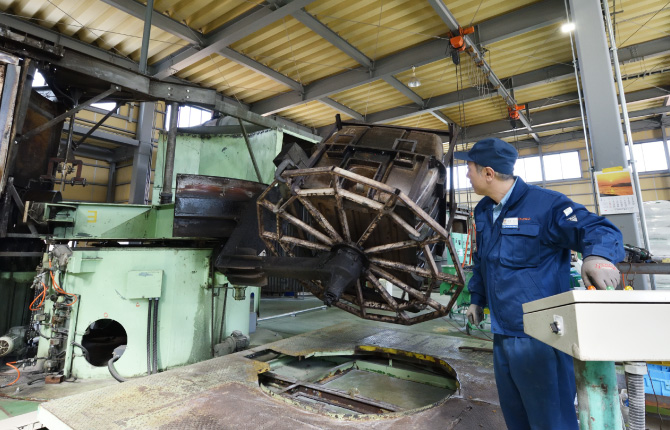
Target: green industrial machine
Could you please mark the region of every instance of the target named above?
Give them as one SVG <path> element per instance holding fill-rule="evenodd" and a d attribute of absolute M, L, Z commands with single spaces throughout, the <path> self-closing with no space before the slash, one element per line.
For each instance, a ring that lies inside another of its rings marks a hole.
<path fill-rule="evenodd" d="M 224 134 L 217 127 L 182 130 L 176 134 L 171 156 L 168 142 L 159 143 L 157 166 L 175 166 L 169 174 L 156 168 L 152 205 L 125 205 L 64 202 L 31 204 L 28 214 L 51 246 L 37 270 L 29 278 L 35 288 L 32 323 L 40 337 L 36 358 L 26 363 L 28 371 L 43 371 L 52 383 L 68 378 L 105 378 L 111 375 L 119 380 L 197 362 L 241 348 L 248 344 L 248 334 L 255 326 L 255 315 L 258 310 L 260 288 L 231 285 L 224 276 L 214 270 L 212 264 L 218 244 L 224 243 L 230 231 L 213 231 L 212 236 L 188 234 L 190 226 L 200 222 L 227 225 L 239 221 L 242 203 L 255 202 L 255 196 L 274 178 L 273 158 L 282 150 L 283 132 L 269 129 L 250 133 Z M 219 190 L 219 197 L 230 193 L 233 204 L 221 210 L 223 217 L 209 220 L 209 213 L 194 204 L 203 188 Z M 189 182 L 189 175 L 209 175 L 207 184 Z M 176 202 L 164 203 L 164 194 L 177 194 Z M 171 178 L 171 188 L 164 187 L 164 177 Z"/>

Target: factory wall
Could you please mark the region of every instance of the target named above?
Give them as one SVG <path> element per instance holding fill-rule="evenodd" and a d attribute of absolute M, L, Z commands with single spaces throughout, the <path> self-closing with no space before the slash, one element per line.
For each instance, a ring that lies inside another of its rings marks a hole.
<path fill-rule="evenodd" d="M 78 156 L 75 154 L 76 158 L 83 161 L 82 177 L 86 179 L 86 186 L 66 184 L 63 188 L 63 200 L 103 203 L 128 203 L 133 161 L 132 157 L 117 162 L 114 170 L 110 169 L 110 163 Z M 104 122 L 97 130 L 102 132 L 135 139 L 137 131 L 137 120 L 139 109 L 139 103 L 129 103 L 119 107 L 118 111 Z M 160 102 L 156 104 L 154 123 L 151 184 L 153 184 L 153 179 L 155 168 L 157 143 L 159 139 L 165 139 L 166 135 L 160 133 L 164 131 L 165 115 L 165 108 L 164 103 Z M 82 110 L 75 116 L 75 124 L 90 127 L 97 123 L 106 113 L 103 109 L 92 108 Z M 86 141 L 100 146 L 115 147 L 114 145 L 89 137 Z M 68 122 L 66 121 L 63 129 L 62 140 L 67 139 Z M 110 200 L 108 202 L 108 189 L 111 185 L 113 189 Z M 58 181 L 53 188 L 57 190 L 61 190 L 61 185 Z M 77 141 L 80 136 L 75 136 L 73 140 Z"/>
<path fill-rule="evenodd" d="M 587 153 L 583 139 L 576 141 L 566 142 L 542 146 L 542 154 L 546 155 L 577 150 L 581 161 L 582 178 L 578 179 L 551 181 L 546 181 L 543 187 L 563 193 L 576 202 L 584 205 L 591 211 L 595 211 L 594 199 L 588 165 Z M 670 170 L 639 173 L 643 201 L 670 200 Z M 633 134 L 633 140 L 637 143 L 658 140 L 662 140 L 662 133 L 660 128 L 658 129 L 639 132 Z M 470 189 L 457 190 L 457 200 L 462 204 L 469 205 L 473 208 L 481 198 Z M 533 156 L 538 155 L 538 148 L 526 148 L 519 151 L 521 157 Z M 670 129 L 666 129 L 666 135 L 670 134 Z M 542 185 L 540 182 L 535 185 Z"/>
<path fill-rule="evenodd" d="M 132 172 L 132 158 L 120 161 L 116 165 L 114 177 L 110 179 L 110 166 L 108 162 L 79 157 L 84 163 L 82 175 L 88 183 L 85 187 L 66 184 L 63 191 L 65 200 L 95 202 L 107 202 L 107 190 L 109 185 L 113 183 L 112 197 L 108 203 L 128 203 L 128 199 Z M 577 179 L 544 182 L 545 187 L 562 193 L 591 210 L 595 210 L 594 199 L 588 167 L 587 154 L 583 140 L 572 141 L 542 146 L 542 154 L 547 155 L 575 150 L 578 151 L 581 163 L 582 177 Z M 123 136 L 135 138 L 139 108 L 138 103 L 129 103 L 119 108 L 118 113 L 106 120 L 98 130 Z M 640 183 L 644 201 L 670 200 L 670 171 L 640 173 Z M 153 189 L 158 143 L 166 138 L 164 131 L 166 108 L 163 102 L 158 102 L 155 109 L 154 122 L 151 181 L 149 189 Z M 81 110 L 76 116 L 75 123 L 91 127 L 104 115 L 105 111 L 99 109 Z M 457 190 L 457 199 L 460 204 L 473 207 L 482 198 L 473 193 L 471 189 Z M 634 142 L 640 142 L 663 139 L 660 129 L 634 133 Z M 524 157 L 538 155 L 538 148 L 526 148 L 520 150 L 520 157 Z M 60 189 L 61 185 L 57 183 L 54 189 Z"/>

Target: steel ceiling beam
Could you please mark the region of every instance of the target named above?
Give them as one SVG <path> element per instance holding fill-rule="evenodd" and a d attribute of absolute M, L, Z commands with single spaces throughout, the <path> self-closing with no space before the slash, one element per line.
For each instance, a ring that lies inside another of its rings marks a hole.
<path fill-rule="evenodd" d="M 252 104 L 251 111 L 263 115 L 272 114 L 288 108 L 335 94 L 359 86 L 376 81 L 381 78 L 399 73 L 407 69 L 409 64 L 420 66 L 434 62 L 445 57 L 449 42 L 441 39 L 436 39 L 410 49 L 388 56 L 377 61 L 374 70 L 370 72 L 361 68 L 346 71 L 342 73 L 315 81 L 305 86 L 303 94 L 294 91 L 265 99 Z"/>
<path fill-rule="evenodd" d="M 382 123 L 410 117 L 415 115 L 456 106 L 462 103 L 467 103 L 495 96 L 491 94 L 482 95 L 478 89 L 470 87 L 462 90 L 431 97 L 430 99 L 423 101 L 423 109 L 418 108 L 416 104 L 401 106 L 382 111 L 377 112 L 367 115 L 366 120 L 372 123 Z M 570 78 L 574 78 L 574 72 L 571 66 L 565 65 L 554 65 L 548 67 L 516 75 L 513 78 L 517 88 L 531 88 L 535 86 Z"/>
<path fill-rule="evenodd" d="M 93 58 L 101 60 L 127 70 L 138 72 L 139 68 L 138 63 L 126 58 L 65 35 L 16 17 L 5 14 L 0 14 L 0 25 L 5 26 L 19 32 L 27 34 L 34 37 L 39 40 L 48 42 L 54 45 L 61 46 L 72 51 L 76 51 Z M 6 34 L 4 30 L 0 29 L 0 34 L 9 38 L 13 38 L 11 34 Z"/>
<path fill-rule="evenodd" d="M 327 41 L 363 66 L 368 69 L 372 69 L 374 62 L 351 44 L 313 16 L 303 9 L 300 9 L 291 15 L 297 20 Z"/>
<path fill-rule="evenodd" d="M 109 162 L 113 162 L 115 158 L 115 151 L 110 149 L 104 148 L 89 144 L 84 143 L 77 148 L 74 152 L 77 156 L 83 157 Z M 67 144 L 66 140 L 62 140 L 61 143 L 63 144 Z"/>
<path fill-rule="evenodd" d="M 455 122 L 448 117 L 443 113 L 442 112 L 437 110 L 430 111 L 430 115 L 431 114 L 446 125 L 455 124 Z"/>
<path fill-rule="evenodd" d="M 580 118 L 581 113 L 578 105 L 569 105 L 551 109 L 543 110 L 533 115 L 533 120 L 538 132 L 543 131 L 549 131 L 564 128 L 574 127 L 583 125 L 581 120 L 566 123 L 562 121 Z M 465 142 L 473 142 L 483 138 L 494 136 L 503 138 L 512 136 L 515 132 L 510 129 L 510 123 L 504 119 L 490 122 L 476 125 L 463 129 L 462 135 Z M 664 88 L 652 88 L 629 93 L 626 95 L 627 103 L 633 103 L 663 97 L 670 89 L 670 87 Z M 643 116 L 659 114 L 665 112 L 670 111 L 670 107 L 666 106 L 659 107 L 635 111 L 629 113 L 629 117 L 634 118 L 638 118 Z M 557 123 L 547 126 L 541 126 L 549 123 Z"/>
<path fill-rule="evenodd" d="M 485 40 L 487 44 L 491 44 L 557 23 L 566 20 L 565 15 L 565 8 L 563 0 L 544 0 L 510 13 L 491 18 L 476 27 L 479 40 Z M 528 23 L 533 21 L 536 23 L 529 25 Z"/>
<path fill-rule="evenodd" d="M 213 54 L 224 48 L 285 17 L 291 15 L 316 0 L 287 0 L 285 5 L 277 8 L 264 7 L 234 22 L 208 34 L 202 46 L 192 46 L 182 50 L 177 53 L 158 62 L 153 69 L 153 77 L 157 79 L 163 79 Z"/>
<path fill-rule="evenodd" d="M 363 68 L 351 70 L 313 82 L 305 86 L 304 93 L 294 91 L 265 99 L 252 104 L 251 111 L 263 115 L 271 114 L 295 106 L 378 80 L 388 76 L 392 76 L 407 70 L 413 65 L 417 67 L 444 59 L 448 57 L 449 43 L 446 39 L 434 39 L 424 43 L 377 60 L 374 69 L 370 71 Z M 525 7 L 497 18 L 508 16 L 510 22 L 514 22 L 514 36 L 546 25 L 566 15 L 564 9 L 553 7 L 546 7 L 547 14 L 525 13 Z M 498 42 L 504 38 L 498 33 L 506 30 L 498 27 L 498 21 L 491 23 L 485 21 L 478 25 L 479 31 L 483 34 L 493 34 Z M 492 42 L 480 36 L 480 43 L 485 45 Z M 550 4 L 559 0 L 543 0 L 540 4 Z"/>
<path fill-rule="evenodd" d="M 576 130 L 543 137 L 543 144 L 548 145 L 579 140 L 584 140 L 584 134 L 583 130 Z M 631 131 L 636 132 L 650 130 L 654 130 L 662 127 L 660 117 L 653 118 L 635 121 L 631 123 Z M 523 139 L 514 143 L 520 148 L 537 147 L 537 145 L 535 141 L 531 139 Z M 581 120 L 579 124 L 581 127 Z"/>
<path fill-rule="evenodd" d="M 182 51 L 189 52 L 197 52 L 197 47 L 206 44 L 206 37 L 187 26 L 154 10 L 152 17 L 152 25 L 162 30 L 170 33 L 194 45 L 182 49 Z M 302 91 L 302 85 L 290 78 L 261 63 L 254 60 L 228 47 L 223 47 L 216 53 L 222 56 L 253 70 L 283 85 L 287 86 L 293 90 Z M 133 0 L 103 0 L 104 2 L 121 10 L 137 18 L 142 19 L 147 7 Z M 252 14 L 258 10 L 249 13 Z"/>
<path fill-rule="evenodd" d="M 617 48 L 618 52 L 618 56 L 620 64 L 626 64 L 644 60 L 645 59 L 656 56 L 670 54 L 670 36 L 663 37 L 634 45 L 621 48 Z"/>
<path fill-rule="evenodd" d="M 462 35 L 465 45 L 465 52 L 467 52 L 476 66 L 480 68 L 486 77 L 500 96 L 504 99 L 509 108 L 515 109 L 518 104 L 511 93 L 503 84 L 486 61 L 484 56 L 468 35 Z M 459 24 L 454 16 L 447 7 L 442 0 L 427 0 L 428 2 L 447 26 L 453 35 L 458 35 L 461 28 Z M 540 142 L 539 137 L 534 133 L 529 119 L 525 116 L 523 112 L 518 111 L 519 120 L 528 130 L 536 141 Z"/>
<path fill-rule="evenodd" d="M 93 139 L 123 146 L 135 147 L 139 145 L 139 140 L 120 135 L 99 130 L 94 130 L 91 132 L 92 127 L 88 127 L 80 125 L 75 122 L 74 127 L 74 135 L 83 136 L 90 132 L 92 133 L 88 136 Z"/>
<path fill-rule="evenodd" d="M 240 117 L 246 121 L 269 128 L 279 128 L 302 136 L 306 139 L 316 141 L 321 138 L 314 134 L 311 128 L 300 125 L 280 117 L 266 118 L 250 112 L 247 105 L 218 93 L 213 89 L 204 88 L 193 85 L 186 85 L 178 81 L 166 82 L 159 82 L 139 73 L 138 64 L 90 45 L 15 17 L 0 14 L 0 24 L 6 27 L 0 27 L 0 37 L 10 39 L 35 49 L 34 57 L 49 62 L 55 66 L 77 72 L 83 75 L 117 84 L 127 90 L 137 93 L 137 101 L 144 97 L 149 100 L 166 100 L 197 105 L 216 110 L 230 116 Z M 38 54 L 44 41 L 67 48 L 60 56 Z M 24 34 L 14 33 L 13 30 L 17 31 Z"/>
<path fill-rule="evenodd" d="M 363 115 L 352 109 L 348 107 L 329 98 L 325 98 L 318 100 L 322 103 L 328 106 L 357 120 L 361 121 L 365 120 L 364 119 Z"/>
<path fill-rule="evenodd" d="M 488 97 L 491 95 L 480 95 L 478 90 L 474 88 L 467 88 L 459 92 L 454 92 L 432 97 L 429 101 L 423 101 L 424 108 L 420 109 L 415 103 L 396 107 L 366 115 L 366 121 L 372 123 L 383 123 L 410 117 L 432 111 L 456 106 L 460 103 L 468 103 Z M 517 75 L 512 77 L 517 90 L 532 88 L 536 86 L 566 79 L 574 79 L 574 71 L 571 65 L 558 64 Z M 663 38 L 630 46 L 629 45 L 619 59 L 628 63 L 665 54 L 669 51 L 670 37 Z M 535 101 L 527 102 L 531 110 L 547 104 L 557 104 L 577 99 L 577 93 L 569 93 Z M 660 97 L 653 88 L 647 98 Z M 323 130 L 332 126 L 328 125 L 319 129 L 319 134 Z M 636 52 L 641 53 L 641 57 L 631 56 Z"/>
<path fill-rule="evenodd" d="M 424 102 L 422 98 L 403 83 L 394 76 L 386 76 L 382 79 L 385 81 L 395 89 L 401 93 L 406 97 L 419 106 L 422 107 L 424 106 Z"/>
<path fill-rule="evenodd" d="M 263 75 L 296 91 L 302 92 L 303 88 L 303 85 L 277 71 L 230 48 L 226 47 L 220 50 L 218 54 L 233 61 L 243 65 Z"/>
<path fill-rule="evenodd" d="M 154 10 L 151 16 L 152 25 L 157 27 L 192 44 L 199 45 L 204 43 L 205 39 L 203 35 L 188 26 Z M 134 0 L 100 0 L 105 3 L 134 17 L 144 21 L 147 7 L 143 4 Z"/>

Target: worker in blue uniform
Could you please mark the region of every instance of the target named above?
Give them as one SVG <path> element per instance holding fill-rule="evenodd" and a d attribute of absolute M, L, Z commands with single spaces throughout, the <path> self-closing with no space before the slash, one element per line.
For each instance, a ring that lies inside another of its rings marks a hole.
<path fill-rule="evenodd" d="M 483 320 L 483 307 L 489 306 L 491 317 L 491 329 L 494 336 L 494 370 L 501 407 L 508 429 L 578 429 L 578 424 L 574 404 L 576 389 L 572 357 L 524 334 L 522 304 L 570 290 L 570 250 L 580 251 L 585 258 L 582 268 L 582 278 L 587 286 L 592 285 L 599 289 L 617 286 L 621 274 L 613 264 L 624 258 L 622 234 L 611 222 L 590 212 L 582 205 L 575 203 L 562 194 L 525 183 L 521 178 L 512 176 L 518 153 L 511 145 L 497 138 L 488 138 L 478 142 L 467 152 L 456 153 L 455 158 L 467 161 L 469 179 L 476 194 L 485 196 L 475 207 L 476 241 L 473 275 L 468 285 L 472 302 L 466 314 L 471 324 L 477 325 Z"/>

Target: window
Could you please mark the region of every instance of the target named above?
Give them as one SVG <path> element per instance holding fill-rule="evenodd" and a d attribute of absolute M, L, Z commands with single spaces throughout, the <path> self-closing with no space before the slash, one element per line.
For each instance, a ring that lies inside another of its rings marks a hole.
<path fill-rule="evenodd" d="M 466 177 L 467 173 L 467 164 L 457 166 L 455 173 L 454 171 L 454 176 L 456 183 L 456 189 L 462 189 L 471 188 L 471 184 L 468 178 Z"/>
<path fill-rule="evenodd" d="M 212 112 L 207 110 L 191 106 L 180 106 L 178 118 L 178 128 L 198 126 L 212 118 Z M 167 106 L 165 121 L 165 129 L 169 131 L 169 120 L 171 113 L 171 107 Z"/>
<path fill-rule="evenodd" d="M 40 72 L 36 70 L 35 73 L 32 84 L 33 87 L 42 87 L 47 86 L 47 84 L 43 76 Z"/>
<path fill-rule="evenodd" d="M 454 165 L 454 171 L 455 189 L 463 189 L 470 188 L 472 183 L 468 180 L 466 176 L 467 172 L 467 164 Z M 447 177 L 446 186 L 449 187 L 450 185 L 450 176 L 447 170 Z"/>
<path fill-rule="evenodd" d="M 582 178 L 581 164 L 578 151 L 574 151 L 572 152 L 568 152 L 548 155 L 544 155 L 543 157 L 545 173 L 545 180 L 549 181 L 567 179 Z"/>
<path fill-rule="evenodd" d="M 518 159 L 515 165 L 513 174 L 522 178 L 526 182 L 542 182 L 542 168 L 541 161 L 539 156 L 535 156 L 533 157 L 527 157 Z"/>
<path fill-rule="evenodd" d="M 652 171 L 667 170 L 668 166 L 664 146 L 662 141 L 656 141 L 654 142 L 650 142 L 635 144 L 633 146 L 633 152 L 635 160 L 638 173 Z M 628 161 L 630 158 L 628 148 L 626 146 L 626 157 Z"/>
<path fill-rule="evenodd" d="M 116 106 L 116 102 L 97 102 L 99 103 L 95 103 L 91 104 L 91 107 L 97 108 L 106 111 L 108 111 L 112 109 Z"/>

